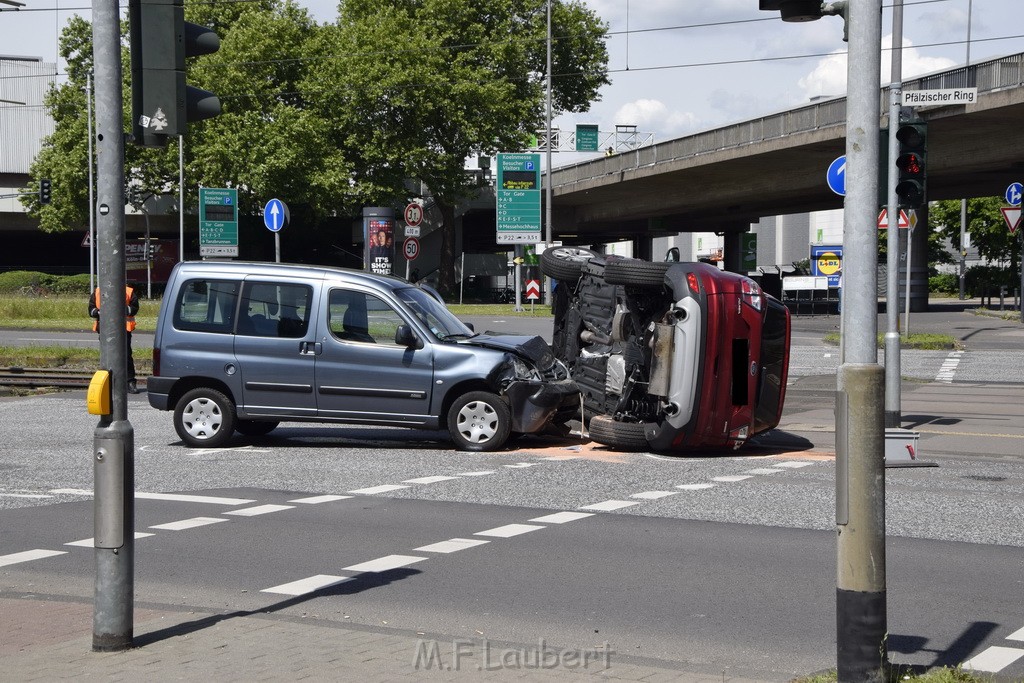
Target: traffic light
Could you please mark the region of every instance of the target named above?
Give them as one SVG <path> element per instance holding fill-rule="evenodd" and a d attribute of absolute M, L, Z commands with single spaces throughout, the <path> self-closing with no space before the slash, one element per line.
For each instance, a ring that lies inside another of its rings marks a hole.
<path fill-rule="evenodd" d="M 814 21 L 823 16 L 821 0 L 759 0 L 759 9 L 767 11 L 779 11 L 783 21 L 794 22 Z"/>
<path fill-rule="evenodd" d="M 51 203 L 51 180 L 43 178 L 39 182 L 39 203 L 42 205 L 46 205 Z"/>
<path fill-rule="evenodd" d="M 900 147 L 896 162 L 898 174 L 896 192 L 899 205 L 904 208 L 920 208 L 926 201 L 926 155 L 927 123 L 920 121 L 901 124 L 896 134 Z"/>
<path fill-rule="evenodd" d="M 135 143 L 148 147 L 164 147 L 170 137 L 184 134 L 188 123 L 216 116 L 221 112 L 220 100 L 212 93 L 186 85 L 186 58 L 216 52 L 220 45 L 219 36 L 211 29 L 184 21 L 183 0 L 129 0 L 129 12 L 132 90 L 132 130 Z"/>

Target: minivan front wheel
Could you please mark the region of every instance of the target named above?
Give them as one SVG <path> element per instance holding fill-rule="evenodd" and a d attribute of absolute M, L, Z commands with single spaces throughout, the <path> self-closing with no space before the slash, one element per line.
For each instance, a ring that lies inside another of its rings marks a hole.
<path fill-rule="evenodd" d="M 459 449 L 471 451 L 493 451 L 504 445 L 508 438 L 511 430 L 511 418 L 509 408 L 500 397 L 490 392 L 475 391 L 464 394 L 455 400 L 448 412 L 447 421 L 449 432 Z"/>
<path fill-rule="evenodd" d="M 215 389 L 203 387 L 191 390 L 184 394 L 178 402 L 174 414 L 174 424 L 177 434 L 186 445 L 195 448 L 218 448 L 227 444 L 235 429 L 236 416 L 234 403 L 223 393 Z"/>

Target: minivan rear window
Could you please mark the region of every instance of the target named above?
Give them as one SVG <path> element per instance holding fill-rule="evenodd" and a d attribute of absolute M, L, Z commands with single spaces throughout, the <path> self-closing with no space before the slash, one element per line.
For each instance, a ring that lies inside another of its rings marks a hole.
<path fill-rule="evenodd" d="M 240 281 L 198 279 L 185 282 L 180 289 L 180 293 L 175 304 L 173 320 L 174 327 L 180 330 L 232 334 L 240 285 Z"/>

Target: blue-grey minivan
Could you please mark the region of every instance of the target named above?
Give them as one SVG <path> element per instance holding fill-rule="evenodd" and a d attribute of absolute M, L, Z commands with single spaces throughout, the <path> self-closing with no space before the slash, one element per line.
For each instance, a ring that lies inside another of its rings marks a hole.
<path fill-rule="evenodd" d="M 236 431 L 249 437 L 267 434 L 283 421 L 329 422 L 447 429 L 460 450 L 485 451 L 501 448 L 513 433 L 562 432 L 579 407 L 579 390 L 541 337 L 477 334 L 456 318 L 434 295 L 402 279 L 340 268 L 262 263 L 205 261 L 178 263 L 169 278 L 154 340 L 153 375 L 147 382 L 149 402 L 156 409 L 172 411 L 175 429 L 186 446 L 223 447 Z"/>

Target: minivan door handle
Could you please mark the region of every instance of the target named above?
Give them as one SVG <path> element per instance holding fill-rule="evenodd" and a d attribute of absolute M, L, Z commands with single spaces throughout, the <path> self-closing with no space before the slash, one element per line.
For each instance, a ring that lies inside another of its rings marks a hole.
<path fill-rule="evenodd" d="M 319 355 L 322 351 L 322 344 L 319 342 L 304 341 L 300 343 L 300 355 Z"/>

